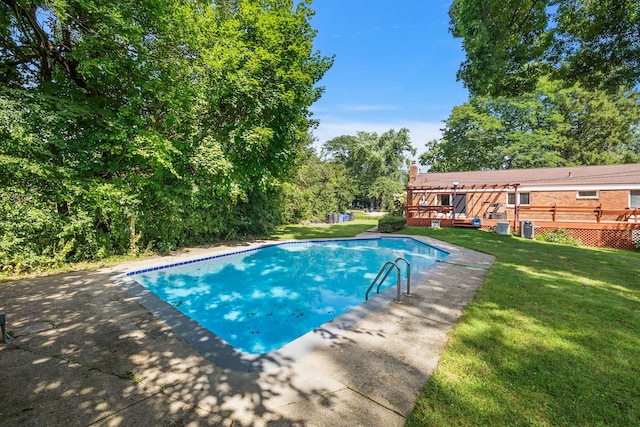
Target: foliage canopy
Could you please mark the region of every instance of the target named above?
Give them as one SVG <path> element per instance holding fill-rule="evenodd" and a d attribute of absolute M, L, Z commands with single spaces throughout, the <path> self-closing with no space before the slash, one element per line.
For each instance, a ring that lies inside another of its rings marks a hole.
<path fill-rule="evenodd" d="M 535 91 L 515 97 L 473 97 L 463 105 L 454 108 L 446 123 L 442 140 L 427 143 L 428 151 L 421 156 L 420 163 L 431 167 L 432 171 L 447 171 L 547 167 L 634 162 L 640 160 L 640 136 L 637 131 L 640 123 L 639 93 L 621 91 L 615 94 L 610 94 L 602 90 L 585 90 L 579 84 L 563 89 L 559 83 L 541 80 Z"/>
<path fill-rule="evenodd" d="M 169 0 L 111 1 L 80 0 L 38 1 L 2 0 L 0 4 L 0 222 L 4 234 L 0 243 L 0 264 L 45 262 L 39 258 L 93 258 L 145 247 L 167 250 L 179 245 L 268 232 L 280 221 L 281 184 L 290 179 L 299 151 L 306 146 L 308 129 L 314 125 L 308 107 L 322 94 L 316 85 L 333 61 L 312 49 L 315 33 L 309 23 L 313 12 L 306 2 L 295 6 L 291 0 L 229 0 L 218 2 Z"/>
<path fill-rule="evenodd" d="M 403 193 L 407 178 L 409 159 L 406 154 L 416 155 L 416 150 L 411 145 L 408 129 L 403 128 L 398 131 L 392 129 L 380 135 L 376 133 L 358 132 L 355 136 L 345 135 L 338 137 L 326 142 L 323 147 L 323 154 L 333 161 L 345 165 L 350 177 L 354 179 L 357 184 L 356 195 L 356 203 L 372 207 L 376 205 L 389 209 L 393 209 L 393 201 L 394 195 Z"/>
<path fill-rule="evenodd" d="M 638 131 L 640 123 L 640 105 L 637 91 L 633 89 L 640 81 L 640 3 L 633 0 L 574 1 L 570 0 L 454 0 L 450 9 L 451 31 L 454 36 L 462 38 L 466 59 L 459 69 L 458 77 L 470 91 L 471 97 L 467 103 L 455 108 L 446 122 L 442 140 L 429 142 L 420 161 L 436 171 L 544 167 L 632 162 L 640 160 L 640 141 Z"/>
<path fill-rule="evenodd" d="M 616 91 L 621 87 L 635 87 L 640 81 L 640 2 L 632 0 L 454 0 L 450 9 L 450 28 L 453 35 L 462 38 L 466 59 L 458 73 L 458 78 L 464 82 L 474 96 L 493 95 L 497 96 L 514 95 L 534 89 L 540 77 L 545 76 L 565 81 L 570 85 L 579 82 L 585 87 Z"/>

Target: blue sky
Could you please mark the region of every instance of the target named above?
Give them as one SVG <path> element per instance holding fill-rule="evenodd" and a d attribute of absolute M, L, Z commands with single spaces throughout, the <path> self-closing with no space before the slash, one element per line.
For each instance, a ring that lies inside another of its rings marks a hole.
<path fill-rule="evenodd" d="M 310 23 L 318 32 L 314 42 L 315 48 L 325 56 L 335 55 L 335 63 L 318 85 L 326 87 L 322 98 L 311 107 L 315 119 L 320 121 L 319 127 L 313 132 L 318 141 L 316 146 L 320 146 L 326 141 L 341 135 L 354 135 L 359 131 L 382 133 L 390 129 L 408 128 L 413 146 L 422 154 L 426 142 L 441 136 L 442 121 L 448 118 L 453 107 L 465 103 L 469 94 L 460 81 L 456 83 L 456 73 L 464 57 L 460 39 L 456 39 L 448 32 L 450 0 L 314 0 L 311 7 L 317 12 Z"/>

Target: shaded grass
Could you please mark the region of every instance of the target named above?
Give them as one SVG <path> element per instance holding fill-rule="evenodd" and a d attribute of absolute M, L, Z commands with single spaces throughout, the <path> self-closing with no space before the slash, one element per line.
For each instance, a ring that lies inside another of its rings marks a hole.
<path fill-rule="evenodd" d="M 506 425 L 623 426 L 640 425 L 640 252 L 565 246 L 530 240 L 500 236 L 475 230 L 408 228 L 402 233 L 424 235 L 497 256 L 497 261 L 487 273 L 485 281 L 455 327 L 437 369 L 423 389 L 407 422 L 408 426 Z"/>
<path fill-rule="evenodd" d="M 77 271 L 83 271 L 115 266 L 128 261 L 136 260 L 151 256 L 154 254 L 145 254 L 144 256 L 126 255 L 114 256 L 96 261 L 84 261 L 64 263 L 53 266 L 47 266 L 42 268 L 34 269 L 34 271 L 8 272 L 0 272 L 0 283 L 8 282 L 30 278 L 43 277 Z"/>
<path fill-rule="evenodd" d="M 288 225 L 279 227 L 273 235 L 267 238 L 278 240 L 311 239 L 316 238 L 342 238 L 351 237 L 377 226 L 379 217 L 369 216 L 361 212 L 355 212 L 355 220 L 341 223 L 316 225 Z M 157 256 L 157 253 L 150 252 L 139 255 L 127 255 L 115 256 L 97 261 L 85 261 L 66 263 L 56 266 L 51 266 L 40 270 L 15 273 L 0 271 L 0 283 L 15 281 L 27 278 L 42 277 L 57 274 L 115 266 L 124 262 Z M 211 245 L 228 243 L 223 241 Z"/>

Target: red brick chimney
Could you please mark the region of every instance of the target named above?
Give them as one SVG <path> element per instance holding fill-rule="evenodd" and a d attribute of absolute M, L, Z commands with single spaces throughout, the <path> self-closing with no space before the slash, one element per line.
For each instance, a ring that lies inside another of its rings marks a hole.
<path fill-rule="evenodd" d="M 419 171 L 418 165 L 417 165 L 415 161 L 411 161 L 411 163 L 409 173 L 409 185 L 412 185 L 415 181 L 418 175 Z"/>

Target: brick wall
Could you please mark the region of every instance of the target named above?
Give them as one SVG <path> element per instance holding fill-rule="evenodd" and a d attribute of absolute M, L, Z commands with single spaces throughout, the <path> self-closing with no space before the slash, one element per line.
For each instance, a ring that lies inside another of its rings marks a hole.
<path fill-rule="evenodd" d="M 615 191 L 600 191 L 600 200 L 603 209 L 611 208 L 612 209 L 621 209 L 629 207 L 629 190 L 617 190 Z"/>
<path fill-rule="evenodd" d="M 530 205 L 535 206 L 579 206 L 595 208 L 599 206 L 603 209 L 623 209 L 628 207 L 629 201 L 629 190 L 606 190 L 598 192 L 598 198 L 591 199 L 587 198 L 577 198 L 577 190 L 565 191 L 528 192 L 530 196 Z M 485 213 L 492 210 L 492 206 L 499 202 L 502 206 L 501 210 L 506 212 L 508 219 L 513 219 L 515 215 L 515 208 L 507 205 L 507 195 L 508 191 L 494 190 L 483 192 L 465 192 L 463 188 L 458 194 L 467 194 L 467 208 L 466 217 L 471 218 L 475 217 L 486 218 Z M 408 204 L 418 206 L 423 198 L 423 205 L 437 205 L 437 193 L 414 193 Z M 563 213 L 557 219 L 566 220 L 595 221 L 595 214 L 589 213 Z M 538 212 L 520 212 L 520 219 L 538 219 L 551 220 L 551 214 Z M 618 220 L 617 216 L 602 217 L 606 221 Z"/>
<path fill-rule="evenodd" d="M 599 191 L 599 196 L 597 199 L 577 198 L 577 191 L 531 192 L 531 199 L 530 201 L 532 205 L 548 205 L 577 206 L 591 206 L 595 207 L 599 205 L 604 209 L 622 209 L 628 207 L 629 201 L 629 190 L 609 190 Z"/>

